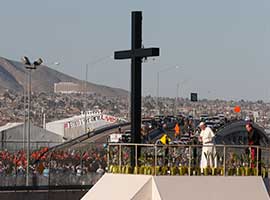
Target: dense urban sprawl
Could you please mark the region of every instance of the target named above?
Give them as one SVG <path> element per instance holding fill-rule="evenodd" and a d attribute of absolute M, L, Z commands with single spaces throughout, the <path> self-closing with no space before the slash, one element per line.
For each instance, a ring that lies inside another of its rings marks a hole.
<path fill-rule="evenodd" d="M 188 116 L 191 115 L 198 118 L 203 114 L 207 114 L 213 116 L 219 114 L 223 114 L 228 118 L 248 118 L 252 119 L 268 130 L 270 126 L 270 103 L 267 103 L 260 100 L 254 102 L 242 100 L 238 101 L 212 100 L 208 100 L 204 99 L 197 102 L 192 102 L 188 99 L 178 98 L 170 98 L 160 97 L 157 102 L 157 97 L 145 96 L 143 99 L 142 115 L 146 118 L 152 116 L 157 115 L 158 112 L 165 115 L 176 115 L 180 113 Z M 106 97 L 95 94 L 73 94 L 33 93 L 31 101 L 31 115 L 35 124 L 41 127 L 44 121 L 44 116 L 47 122 L 69 117 L 80 114 L 83 110 L 92 110 L 95 108 L 99 108 L 105 113 L 120 117 L 127 118 L 129 117 L 128 112 L 130 106 L 129 103 L 129 97 L 124 98 L 116 97 Z M 19 93 L 6 92 L 1 94 L 0 95 L 0 125 L 3 125 L 9 122 L 23 122 L 24 116 L 24 106 L 27 114 L 27 98 L 25 103 L 23 94 Z M 235 106 L 241 106 L 241 113 L 235 113 L 234 111 Z"/>

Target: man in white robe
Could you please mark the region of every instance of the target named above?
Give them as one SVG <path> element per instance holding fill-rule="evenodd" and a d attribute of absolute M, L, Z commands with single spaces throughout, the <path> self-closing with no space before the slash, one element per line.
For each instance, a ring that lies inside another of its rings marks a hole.
<path fill-rule="evenodd" d="M 217 167 L 216 149 L 215 148 L 213 139 L 215 135 L 214 134 L 210 127 L 207 127 L 204 122 L 200 122 L 199 126 L 201 130 L 199 139 L 202 143 L 203 145 L 202 150 L 200 167 L 202 172 L 203 172 L 203 169 L 209 166 L 210 167 Z M 213 159 L 214 157 L 214 161 Z"/>

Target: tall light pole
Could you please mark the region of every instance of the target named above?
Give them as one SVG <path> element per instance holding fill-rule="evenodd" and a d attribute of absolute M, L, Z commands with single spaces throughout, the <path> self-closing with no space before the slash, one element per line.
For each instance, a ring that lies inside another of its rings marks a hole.
<path fill-rule="evenodd" d="M 29 171 L 30 153 L 30 117 L 30 113 L 31 107 L 30 109 L 31 103 L 31 71 L 36 69 L 36 67 L 42 64 L 43 60 L 40 58 L 32 63 L 30 61 L 28 58 L 29 57 L 24 56 L 22 59 L 22 61 L 25 66 L 25 67 L 28 71 L 28 117 L 27 142 L 27 160 L 26 177 L 26 186 L 29 186 Z"/>
<path fill-rule="evenodd" d="M 183 90 L 184 86 L 184 84 L 189 80 L 184 80 L 180 82 L 177 82 L 176 91 L 175 107 L 175 114 L 177 114 L 176 112 L 177 110 L 178 105 L 179 107 L 179 88 L 181 90 L 182 89 Z M 182 90 L 182 98 L 183 96 L 183 92 Z M 181 92 L 180 90 L 180 94 L 181 96 Z"/>
<path fill-rule="evenodd" d="M 55 83 L 53 83 L 53 90 L 52 94 L 53 106 L 53 114 L 54 118 L 56 118 L 57 121 L 58 119 L 58 114 L 56 105 L 56 101 L 57 95 L 55 91 Z M 45 63 L 42 64 L 44 65 L 51 69 L 52 69 L 52 64 L 55 68 L 55 66 L 59 67 L 61 64 L 60 62 L 56 61 L 53 62 Z M 46 129 L 46 111 L 45 113 L 43 107 L 42 110 L 42 114 L 41 121 L 43 125 L 43 128 Z M 54 67 L 53 69 L 55 69 Z"/>
<path fill-rule="evenodd" d="M 178 66 L 173 66 L 169 67 L 162 69 L 157 72 L 157 97 L 156 101 L 158 102 L 156 102 L 158 113 L 159 116 L 161 114 L 161 110 L 159 104 L 159 85 L 160 79 L 159 81 L 160 77 L 159 79 L 160 75 L 160 73 L 169 71 L 174 69 L 178 69 L 180 67 Z"/>
<path fill-rule="evenodd" d="M 26 127 L 26 95 L 27 91 L 26 93 L 27 89 L 27 74 L 25 71 L 25 77 L 24 81 L 25 80 L 23 92 L 24 104 L 24 119 L 23 134 L 23 139 L 22 137 L 23 141 L 23 151 L 25 151 L 25 143 Z"/>
<path fill-rule="evenodd" d="M 85 132 L 86 134 L 87 132 L 87 116 L 86 112 L 87 106 L 87 88 L 88 72 L 88 64 L 86 64 L 86 73 L 85 78 L 84 91 L 85 99 L 84 103 L 85 101 L 84 106 L 84 117 L 85 117 L 84 121 L 85 123 L 84 122 L 85 128 L 84 126 Z"/>
<path fill-rule="evenodd" d="M 83 107 L 84 111 L 84 130 L 86 134 L 87 132 L 87 111 L 86 113 L 87 105 L 87 87 L 88 77 L 89 65 L 92 69 L 95 65 L 100 63 L 108 59 L 109 58 L 113 58 L 113 56 L 111 55 L 107 55 L 109 56 L 105 56 L 97 59 L 91 62 L 88 62 L 85 67 L 86 68 L 85 71 L 85 77 L 83 93 L 84 93 L 84 103 Z"/>
<path fill-rule="evenodd" d="M 28 82 L 27 84 L 28 73 L 25 73 L 24 83 L 23 90 L 23 96 L 24 100 L 23 98 L 24 105 L 23 110 L 24 118 L 23 135 L 23 139 L 22 137 L 23 145 L 23 151 L 25 151 L 25 146 L 26 130 L 26 102 L 27 90 L 27 86 Z M 56 66 L 60 65 L 60 62 L 54 62 L 52 63 L 48 63 L 50 64 L 45 63 L 45 65 L 58 65 Z M 44 127 L 45 121 L 45 114 L 44 112 L 44 117 L 41 121 L 43 122 L 44 120 L 43 127 L 45 130 L 45 125 Z M 23 63 L 25 62 L 24 60 Z M 43 116 L 43 111 L 42 114 Z"/>
<path fill-rule="evenodd" d="M 178 101 L 179 97 L 179 83 L 178 81 L 176 88 L 176 96 L 175 100 L 174 113 L 175 117 L 177 114 L 178 103 L 179 99 Z"/>

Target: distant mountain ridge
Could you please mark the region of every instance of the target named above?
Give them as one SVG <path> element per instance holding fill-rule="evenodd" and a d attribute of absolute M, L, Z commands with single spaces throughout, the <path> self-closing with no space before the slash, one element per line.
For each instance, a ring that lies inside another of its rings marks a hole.
<path fill-rule="evenodd" d="M 0 58 L 0 92 L 4 91 L 9 90 L 17 92 L 23 92 L 23 88 L 27 85 L 27 72 L 24 65 L 20 62 L 14 61 L 1 57 Z M 84 81 L 75 78 L 43 65 L 40 65 L 36 70 L 32 71 L 32 92 L 53 92 L 54 87 L 54 83 L 65 82 L 71 82 L 83 85 Z M 123 97 L 128 95 L 127 91 L 122 89 L 109 87 L 107 86 L 94 84 L 87 81 L 86 87 L 87 92 L 95 93 L 104 96 L 118 96 Z"/>

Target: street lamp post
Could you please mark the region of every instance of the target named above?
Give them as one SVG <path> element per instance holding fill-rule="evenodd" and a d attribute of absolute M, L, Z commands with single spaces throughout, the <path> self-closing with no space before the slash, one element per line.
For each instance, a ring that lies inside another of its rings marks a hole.
<path fill-rule="evenodd" d="M 84 88 L 82 91 L 84 94 L 84 103 L 83 107 L 84 111 L 84 130 L 86 134 L 87 132 L 87 110 L 86 112 L 87 106 L 87 89 L 88 75 L 89 67 L 90 65 L 90 69 L 94 67 L 94 65 L 98 64 L 108 59 L 109 58 L 113 58 L 113 56 L 109 55 L 110 56 L 105 56 L 95 60 L 91 62 L 88 62 L 85 67 L 86 67 L 85 71 L 85 75 Z"/>
<path fill-rule="evenodd" d="M 26 82 L 27 78 L 27 73 L 25 73 L 25 77 L 24 81 L 25 80 L 23 92 L 24 104 L 24 119 L 23 134 L 23 151 L 25 151 L 25 144 L 26 128 L 26 97 L 27 93 L 26 95 L 27 87 L 27 80 Z"/>
<path fill-rule="evenodd" d="M 24 56 L 22 59 L 22 61 L 25 66 L 25 67 L 28 71 L 28 117 L 27 138 L 27 160 L 26 177 L 26 186 L 29 186 L 29 171 L 30 153 L 30 119 L 30 115 L 31 97 L 31 71 L 36 69 L 36 67 L 42 64 L 42 60 L 40 57 L 39 59 L 35 61 L 31 64 L 30 59 L 29 61 L 28 57 Z"/>
<path fill-rule="evenodd" d="M 86 134 L 87 132 L 87 116 L 86 112 L 87 106 L 87 87 L 88 73 L 88 64 L 86 64 L 86 73 L 85 80 L 84 91 L 85 95 L 84 93 L 85 97 L 84 110 L 84 117 L 85 117 L 84 121 L 85 123 L 84 122 L 85 128 L 84 126 L 85 132 Z"/>
<path fill-rule="evenodd" d="M 55 82 L 53 85 L 52 99 L 53 101 L 53 115 L 56 120 L 58 120 L 58 113 L 56 103 L 57 98 L 57 94 L 55 90 Z M 57 66 L 58 68 L 61 64 L 61 63 L 57 61 L 53 61 L 55 62 L 46 63 L 42 64 L 48 66 L 50 69 L 52 65 L 55 67 Z M 46 129 L 46 112 L 43 113 L 42 111 L 42 116 L 43 128 Z"/>
<path fill-rule="evenodd" d="M 28 87 L 27 85 L 28 73 L 25 73 L 25 76 L 24 81 L 25 79 L 23 90 L 23 95 L 24 101 L 23 99 L 24 109 L 23 107 L 24 113 L 23 111 L 24 117 L 24 121 L 23 125 L 24 123 L 23 130 L 23 137 L 22 141 L 23 145 L 23 151 L 25 151 L 25 146 L 26 130 L 27 129 L 26 126 L 27 126 L 26 123 L 26 105 L 27 87 Z M 42 110 L 42 114 L 44 118 L 40 121 L 44 122 L 43 124 L 43 128 L 45 128 L 44 123 L 45 125 L 45 112 L 44 114 Z M 49 65 L 58 65 L 56 66 L 60 65 L 60 62 L 52 62 L 54 63 L 49 63 Z M 23 63 L 25 62 L 23 57 Z M 48 65 L 47 62 L 46 65 Z"/>
<path fill-rule="evenodd" d="M 180 97 L 178 96 L 181 96 L 181 90 L 182 92 L 182 98 L 183 96 L 183 92 L 184 84 L 188 81 L 186 80 L 178 82 L 177 81 L 176 92 L 175 107 L 175 114 L 177 114 L 176 111 L 177 113 L 177 109 L 179 105 L 179 99 Z M 180 94 L 179 92 L 180 89 Z"/>
<path fill-rule="evenodd" d="M 27 89 L 28 85 L 27 87 L 28 82 L 27 81 L 28 77 L 28 73 L 25 73 L 25 79 L 23 91 L 24 103 L 24 121 L 23 125 L 24 123 L 23 130 L 23 151 L 25 151 L 25 146 L 26 130 L 26 103 Z M 43 122 L 43 127 L 45 130 L 45 121 L 46 123 L 45 114 L 43 108 L 42 109 L 42 117 L 41 122 Z M 50 66 L 48 65 L 53 65 L 57 66 L 60 65 L 60 62 L 55 62 L 57 61 L 50 63 L 45 63 L 45 65 Z M 55 109 L 54 107 L 54 111 L 55 113 Z M 44 63 L 43 64 L 44 66 Z"/>
<path fill-rule="evenodd" d="M 179 97 L 179 83 L 178 81 L 176 88 L 176 95 L 174 109 L 174 113 L 175 117 L 177 114 L 177 110 L 179 103 L 178 105 Z"/>
<path fill-rule="evenodd" d="M 161 114 L 161 109 L 159 105 L 159 85 L 160 79 L 159 77 L 161 72 L 166 72 L 174 69 L 178 69 L 180 67 L 178 66 L 170 66 L 172 67 L 168 67 L 161 70 L 157 72 L 157 97 L 156 102 L 157 100 L 156 104 L 157 104 L 158 115 Z"/>

